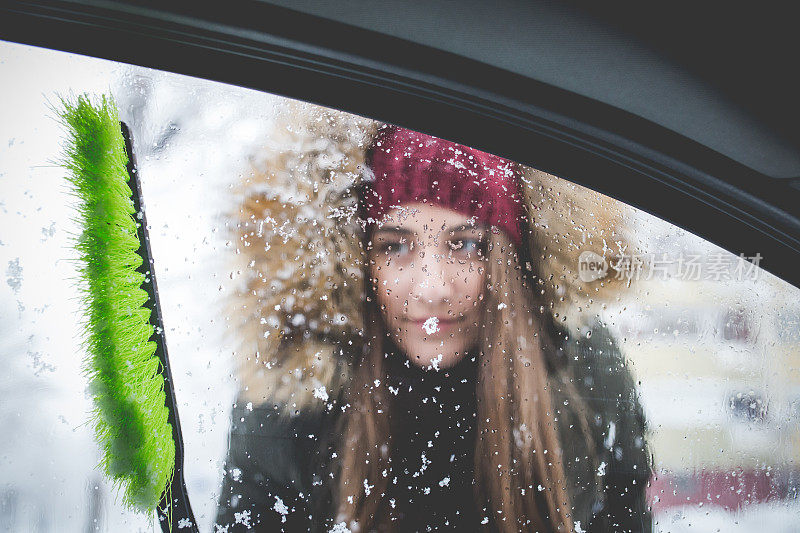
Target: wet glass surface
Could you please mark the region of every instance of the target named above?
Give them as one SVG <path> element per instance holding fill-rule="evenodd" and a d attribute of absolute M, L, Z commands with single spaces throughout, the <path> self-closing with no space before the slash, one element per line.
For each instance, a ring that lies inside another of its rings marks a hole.
<path fill-rule="evenodd" d="M 133 133 L 185 445 L 187 485 L 200 531 L 235 531 L 268 527 L 356 532 L 371 511 L 379 526 L 532 530 L 536 524 L 564 523 L 576 531 L 792 531 L 798 511 L 800 312 L 798 290 L 758 268 L 758 249 L 741 258 L 654 217 L 560 178 L 470 152 L 424 156 L 440 163 L 436 187 L 412 166 L 397 172 L 392 160 L 410 160 L 424 138 L 402 146 L 387 138 L 383 162 L 366 159 L 382 123 L 249 90 L 148 69 L 0 42 L 0 77 L 17 81 L 4 87 L 0 126 L 0 305 L 4 374 L 0 379 L 0 415 L 6 437 L 0 445 L 0 524 L 3 531 L 152 531 L 154 519 L 126 511 L 96 466 L 100 458 L 87 416 L 92 401 L 81 370 L 80 309 L 70 237 L 76 232 L 63 170 L 54 165 L 63 135 L 48 106 L 60 94 L 111 91 Z M 475 173 L 475 184 L 452 190 L 448 167 Z M 515 186 L 520 186 L 518 203 L 508 201 Z"/>

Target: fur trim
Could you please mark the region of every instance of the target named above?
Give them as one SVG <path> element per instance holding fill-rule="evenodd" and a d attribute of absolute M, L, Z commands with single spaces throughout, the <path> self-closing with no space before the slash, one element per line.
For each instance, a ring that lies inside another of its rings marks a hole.
<path fill-rule="evenodd" d="M 233 271 L 240 282 L 231 302 L 232 331 L 240 340 L 237 357 L 241 399 L 259 404 L 276 404 L 287 413 L 322 408 L 336 400 L 349 374 L 349 355 L 360 348 L 361 316 L 364 294 L 362 234 L 364 225 L 357 217 L 357 184 L 371 174 L 364 164 L 365 152 L 381 123 L 306 103 L 286 102 L 280 111 L 274 134 L 254 165 L 251 173 L 234 192 L 241 205 L 231 216 L 236 264 Z M 614 201 L 592 191 L 523 166 L 526 196 L 535 218 L 533 236 L 543 253 L 542 286 L 554 303 L 552 312 L 564 322 L 564 311 L 611 294 L 614 283 L 603 285 L 604 292 L 582 287 L 577 277 L 577 255 L 600 239 L 621 240 L 617 224 L 625 217 Z M 579 312 L 567 325 L 583 322 Z"/>
<path fill-rule="evenodd" d="M 595 315 L 603 304 L 617 299 L 620 292 L 630 285 L 630 280 L 617 278 L 617 272 L 611 269 L 606 277 L 587 283 L 579 278 L 579 255 L 585 251 L 592 251 L 608 259 L 623 252 L 630 254 L 637 244 L 631 223 L 635 218 L 635 208 L 595 191 L 530 167 L 522 166 L 525 198 L 534 219 L 531 235 L 534 247 L 540 254 L 541 274 L 546 300 L 551 302 L 551 310 L 557 320 L 564 323 L 572 330 L 578 330 L 592 321 L 587 315 Z"/>
<path fill-rule="evenodd" d="M 361 326 L 361 303 L 363 299 L 363 271 L 362 228 L 357 217 L 357 199 L 354 187 L 361 178 L 367 144 L 377 126 L 374 121 L 308 104 L 289 101 L 281 111 L 274 136 L 253 167 L 252 173 L 235 193 L 242 201 L 234 219 L 237 266 L 235 271 L 242 281 L 234 296 L 232 315 L 236 321 L 235 332 L 241 338 L 238 354 L 241 397 L 254 403 L 277 403 L 291 410 L 324 405 L 314 394 L 319 397 L 336 396 L 346 370 L 346 359 L 333 352 L 341 346 L 356 346 Z"/>

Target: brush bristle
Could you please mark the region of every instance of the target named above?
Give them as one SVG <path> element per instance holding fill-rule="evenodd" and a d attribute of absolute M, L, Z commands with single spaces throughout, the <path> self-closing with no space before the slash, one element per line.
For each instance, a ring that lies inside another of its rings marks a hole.
<path fill-rule="evenodd" d="M 123 501 L 131 508 L 145 512 L 154 511 L 174 475 L 175 445 L 165 400 L 164 382 L 160 362 L 155 354 L 156 344 L 151 339 L 153 328 L 149 323 L 150 311 L 142 306 L 148 297 L 142 286 L 145 275 L 136 271 L 143 260 L 137 253 L 140 244 L 126 166 L 128 161 L 115 103 L 105 96 L 93 103 L 88 96 L 80 96 L 74 101 L 63 100 L 59 114 L 68 132 L 64 161 L 76 199 L 77 220 L 82 230 L 75 243 L 79 256 L 79 275 L 84 306 L 86 362 L 85 368 L 94 400 L 94 418 L 97 438 L 103 454 L 101 466 L 121 492 Z"/>

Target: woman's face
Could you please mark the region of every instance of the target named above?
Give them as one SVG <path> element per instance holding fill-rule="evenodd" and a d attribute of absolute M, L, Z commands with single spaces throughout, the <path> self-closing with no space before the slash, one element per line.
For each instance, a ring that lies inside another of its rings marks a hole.
<path fill-rule="evenodd" d="M 486 244 L 489 233 L 485 226 L 453 210 L 419 203 L 393 208 L 375 230 L 368 248 L 373 284 L 384 320 L 395 340 L 412 363 L 421 367 L 445 368 L 455 365 L 476 343 L 482 326 Z"/>

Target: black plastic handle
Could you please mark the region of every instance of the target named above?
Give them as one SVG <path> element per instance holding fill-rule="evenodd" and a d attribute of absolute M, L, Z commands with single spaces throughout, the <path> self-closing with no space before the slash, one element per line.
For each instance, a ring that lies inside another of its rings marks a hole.
<path fill-rule="evenodd" d="M 128 159 L 127 169 L 129 176 L 128 184 L 132 192 L 132 198 L 139 222 L 138 235 L 140 246 L 138 253 L 144 260 L 137 270 L 145 275 L 145 280 L 142 286 L 149 296 L 145 306 L 150 309 L 150 322 L 154 329 L 152 340 L 156 342 L 156 353 L 162 365 L 164 378 L 165 399 L 169 414 L 168 420 L 172 427 L 175 446 L 175 472 L 171 485 L 162 495 L 157 512 L 162 531 L 166 533 L 185 533 L 198 533 L 198 528 L 191 507 L 184 479 L 184 448 L 168 355 L 152 256 L 147 231 L 147 223 L 133 150 L 132 136 L 127 124 L 120 122 Z"/>

